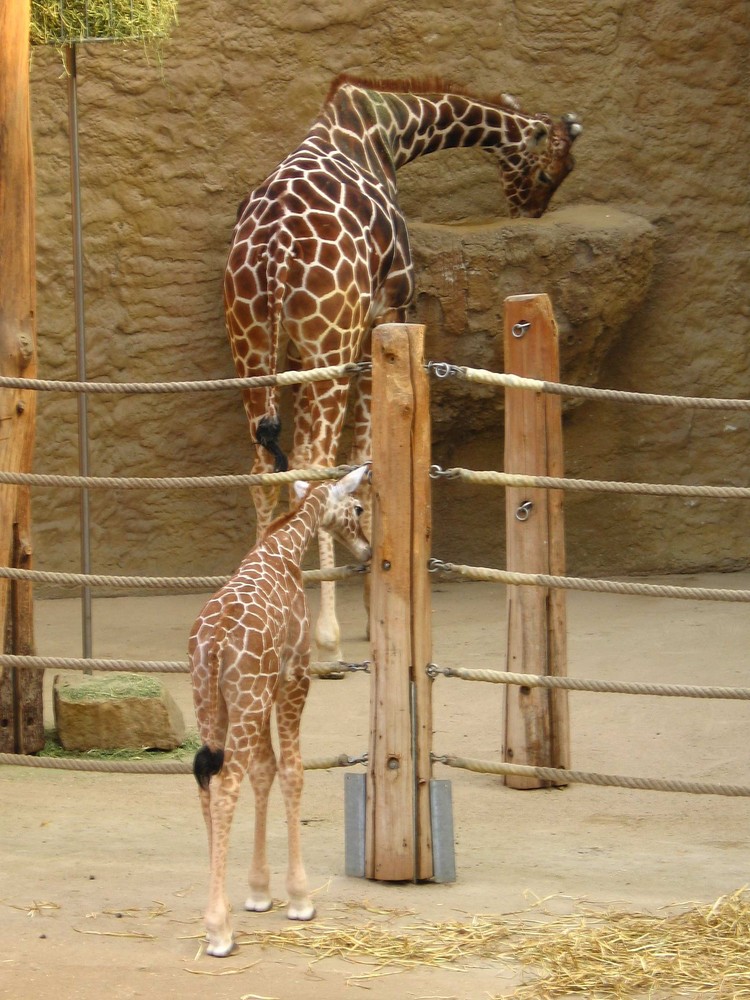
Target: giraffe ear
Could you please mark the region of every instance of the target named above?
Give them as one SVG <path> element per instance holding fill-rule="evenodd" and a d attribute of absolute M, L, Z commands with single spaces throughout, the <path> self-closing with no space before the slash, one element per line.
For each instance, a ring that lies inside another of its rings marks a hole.
<path fill-rule="evenodd" d="M 293 484 L 294 492 L 298 500 L 303 500 L 307 494 L 310 488 L 309 482 L 305 481 L 294 481 Z"/>
<path fill-rule="evenodd" d="M 332 491 L 335 495 L 340 497 L 355 492 L 361 483 L 370 468 L 369 463 L 348 473 L 334 485 Z"/>

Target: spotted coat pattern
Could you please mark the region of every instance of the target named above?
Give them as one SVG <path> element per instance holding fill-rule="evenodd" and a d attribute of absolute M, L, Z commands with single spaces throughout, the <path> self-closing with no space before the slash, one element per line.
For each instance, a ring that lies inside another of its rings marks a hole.
<path fill-rule="evenodd" d="M 253 857 L 249 875 L 248 910 L 265 911 L 272 905 L 266 856 L 267 801 L 277 768 L 286 810 L 288 833 L 288 917 L 306 921 L 314 915 L 301 855 L 300 810 L 303 775 L 300 747 L 300 720 L 309 686 L 310 637 L 308 613 L 299 564 L 319 524 L 335 535 L 363 562 L 370 558 L 370 548 L 361 526 L 362 505 L 354 496 L 367 468 L 361 467 L 335 483 L 328 482 L 302 489 L 299 509 L 278 519 L 248 554 L 231 580 L 208 601 L 194 624 L 189 643 L 193 697 L 202 748 L 196 756 L 194 771 L 199 783 L 201 803 L 208 834 L 211 875 L 206 920 L 209 955 L 226 956 L 234 947 L 225 887 L 227 851 L 231 824 L 242 780 L 248 772 L 255 796 L 255 827 Z M 271 740 L 271 717 L 275 708 L 279 752 L 278 766 Z"/>
<path fill-rule="evenodd" d="M 496 157 L 511 215 L 539 217 L 545 210 L 553 194 L 574 166 L 570 148 L 582 128 L 574 114 L 554 121 L 546 114 L 525 114 L 512 97 L 484 101 L 438 82 L 373 82 L 345 76 L 335 79 L 323 109 L 302 142 L 241 205 L 225 272 L 225 306 L 227 329 L 237 372 L 240 377 L 272 373 L 284 368 L 308 369 L 368 359 L 370 330 L 377 321 L 402 321 L 414 290 L 414 277 L 406 223 L 398 201 L 396 171 L 416 158 L 443 149 L 478 145 Z M 295 390 L 292 468 L 334 465 L 347 404 L 348 380 L 317 382 Z M 370 458 L 370 380 L 362 375 L 353 384 L 354 431 L 351 460 L 355 465 Z M 278 430 L 278 402 L 274 388 L 246 390 L 243 397 L 252 439 L 258 441 L 261 422 Z M 324 585 L 316 639 L 329 657 L 340 656 L 332 584 Z M 253 492 L 260 533 L 270 524 L 279 491 L 257 487 Z M 274 461 L 266 449 L 258 446 L 253 472 L 269 471 Z M 332 545 L 321 533 L 321 566 L 333 564 Z"/>

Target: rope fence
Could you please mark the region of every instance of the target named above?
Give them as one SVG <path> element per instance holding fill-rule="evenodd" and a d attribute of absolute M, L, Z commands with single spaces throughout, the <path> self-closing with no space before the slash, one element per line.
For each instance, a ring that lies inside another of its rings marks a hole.
<path fill-rule="evenodd" d="M 331 468 L 314 467 L 261 474 L 173 477 L 100 477 L 0 471 L 0 483 L 32 487 L 123 489 L 195 489 L 285 485 L 300 481 L 316 482 L 342 478 L 353 466 L 347 465 Z M 281 387 L 355 376 L 371 371 L 370 363 L 356 363 L 267 376 L 160 383 L 128 383 L 69 381 L 0 377 L 0 388 L 96 394 L 145 394 L 248 389 L 275 385 Z M 19 580 L 69 587 L 101 587 L 119 589 L 215 590 L 229 580 L 231 576 L 157 577 L 48 572 L 0 566 L 0 579 Z M 113 659 L 0 655 L 0 667 L 44 670 L 48 669 L 113 671 L 153 673 L 189 673 L 187 661 L 144 661 Z M 192 763 L 178 761 L 112 761 L 42 757 L 14 754 L 0 754 L 0 764 L 68 770 L 126 773 L 191 773 Z M 348 565 L 328 570 L 307 570 L 303 572 L 304 582 L 339 581 L 367 571 L 364 565 Z M 369 663 L 330 662 L 312 662 L 309 670 L 314 677 L 334 677 L 349 672 L 369 670 Z M 324 769 L 351 765 L 364 759 L 340 756 L 304 762 L 306 769 Z"/>
<path fill-rule="evenodd" d="M 231 577 L 227 575 L 221 576 L 191 577 L 161 577 L 105 575 L 74 573 L 62 573 L 7 567 L 0 567 L 0 578 L 46 583 L 60 586 L 77 587 L 81 586 L 143 589 L 206 590 L 214 590 L 224 585 Z M 351 564 L 327 570 L 303 570 L 303 578 L 307 583 L 331 580 L 341 580 L 368 572 L 366 566 L 357 564 Z"/>
<path fill-rule="evenodd" d="M 275 375 L 154 383 L 142 382 L 128 383 L 31 379 L 0 375 L 0 388 L 92 394 L 171 394 L 196 391 L 210 391 L 278 386 L 282 387 L 355 376 L 371 372 L 370 362 L 358 362 L 341 365 L 317 368 L 301 371 L 280 372 Z M 430 362 L 425 366 L 432 374 L 441 379 L 451 376 L 474 383 L 507 388 L 524 388 L 533 391 L 573 397 L 648 405 L 719 410 L 750 410 L 750 399 L 687 397 L 588 387 L 527 378 L 506 373 L 498 373 L 440 362 Z"/>
<path fill-rule="evenodd" d="M 472 484 L 514 487 L 560 489 L 575 492 L 594 492 L 730 499 L 750 499 L 750 487 L 691 485 L 682 485 L 590 480 L 555 477 L 523 475 L 486 470 L 476 471 L 463 468 L 453 468 L 445 470 L 434 464 L 430 470 L 430 478 L 456 480 Z"/>
<path fill-rule="evenodd" d="M 665 406 L 683 409 L 740 410 L 750 410 L 750 399 L 695 397 L 687 397 L 587 387 L 527 378 L 506 373 L 496 373 L 474 368 L 445 365 L 450 371 L 438 376 L 443 378 L 453 375 L 463 380 L 480 384 L 510 388 L 522 388 L 556 395 L 633 404 Z"/>
<path fill-rule="evenodd" d="M 652 584 L 629 581 L 612 581 L 516 572 L 455 564 L 432 558 L 429 564 L 430 571 L 445 577 L 505 584 L 670 598 L 750 603 L 750 591 Z M 750 488 L 734 486 L 683 485 L 589 480 L 454 468 L 445 470 L 434 464 L 430 469 L 430 478 L 504 487 L 720 499 L 750 499 Z M 427 673 L 433 678 L 444 676 L 468 681 L 521 686 L 526 689 L 537 688 L 654 696 L 750 700 L 750 688 L 663 684 L 597 680 L 450 667 L 428 664 Z M 750 796 L 750 787 L 659 778 L 623 776 L 432 754 L 432 762 L 485 774 L 528 778 L 558 786 L 574 783 L 637 789 L 744 797 Z M 685 397 L 596 389 L 437 363 L 430 366 L 436 378 L 452 377 L 483 385 L 525 389 L 535 392 L 622 403 L 716 410 L 750 410 L 750 400 Z"/>
<path fill-rule="evenodd" d="M 87 772 L 139 774 L 193 774 L 193 761 L 173 760 L 107 760 L 80 758 L 54 757 L 41 757 L 30 755 L 0 753 L 0 765 L 5 764 L 30 768 Z M 366 755 L 352 756 L 342 754 L 338 756 L 314 758 L 303 761 L 304 770 L 324 770 L 341 767 L 349 767 L 366 762 Z"/>
<path fill-rule="evenodd" d="M 197 391 L 233 390 L 277 386 L 282 387 L 354 376 L 369 372 L 372 366 L 368 361 L 341 365 L 316 368 L 300 371 L 284 371 L 274 375 L 170 382 L 139 382 L 129 383 L 32 379 L 10 376 L 0 376 L 0 388 L 15 388 L 25 390 L 91 394 L 174 394 Z"/>
<path fill-rule="evenodd" d="M 730 602 L 750 602 L 750 591 L 745 590 L 693 587 L 641 583 L 629 581 L 612 581 L 588 578 L 579 578 L 539 574 L 529 574 L 484 567 L 456 564 L 432 558 L 429 563 L 430 571 L 440 574 L 443 578 L 459 577 L 470 580 L 524 586 L 535 586 L 582 591 L 692 600 L 704 600 Z"/>
<path fill-rule="evenodd" d="M 524 687 L 554 688 L 587 692 L 659 696 L 737 700 L 750 700 L 750 688 L 739 688 L 715 686 L 660 684 L 645 682 L 629 682 L 576 678 L 564 676 L 525 674 L 496 670 L 473 669 L 456 667 L 441 667 L 431 662 L 427 668 L 428 676 L 435 677 L 457 678 L 462 680 L 498 684 L 512 684 Z"/>
<path fill-rule="evenodd" d="M 0 483 L 29 486 L 122 489 L 182 489 L 243 487 L 273 485 L 284 485 L 299 481 L 324 481 L 340 478 L 353 469 L 351 464 L 329 468 L 317 467 L 289 470 L 282 472 L 250 474 L 228 474 L 212 476 L 170 477 L 103 477 L 25 473 L 17 472 L 0 472 Z"/>
<path fill-rule="evenodd" d="M 70 657 L 60 657 L 29 655 L 0 654 L 0 667 L 6 667 L 10 669 L 25 669 L 94 670 L 102 672 L 182 673 L 189 673 L 189 665 L 187 660 L 171 661 L 144 661 L 121 659 Z M 310 664 L 310 673 L 314 676 L 328 676 L 350 672 L 370 672 L 370 661 L 355 662 L 339 661 L 317 661 Z"/>
<path fill-rule="evenodd" d="M 433 755 L 433 761 L 447 766 L 484 774 L 503 775 L 513 775 L 536 778 L 558 785 L 569 784 L 585 784 L 618 787 L 640 790 L 647 790 L 742 797 L 750 796 L 750 786 L 731 785 L 645 777 L 635 777 L 587 772 L 566 769 L 504 763 L 452 756 Z"/>
<path fill-rule="evenodd" d="M 357 363 L 268 376 L 157 383 L 84 382 L 0 377 L 0 388 L 94 394 L 146 394 L 248 389 L 355 377 L 371 370 L 370 363 Z M 102 477 L 51 475 L 0 471 L 0 483 L 32 487 L 130 489 L 194 489 L 260 486 L 340 478 L 351 466 L 330 469 L 314 468 L 264 474 L 172 477 Z M 429 571 L 450 577 L 515 585 L 698 600 L 750 602 L 750 591 L 691 587 L 516 573 L 430 559 Z M 750 410 L 750 400 L 673 396 L 577 386 L 432 362 L 425 367 L 438 378 L 454 377 L 478 384 L 620 403 L 717 410 Z M 723 499 L 750 499 L 750 487 L 613 482 L 431 467 L 430 476 L 484 485 Z M 632 683 L 441 667 L 430 663 L 428 674 L 471 681 L 622 694 L 750 700 L 750 688 Z M 652 778 L 640 778 L 432 755 L 433 762 L 486 774 L 529 776 L 556 784 L 576 783 L 727 796 L 749 796 L 750 787 Z M 157 577 L 60 573 L 0 567 L 0 579 L 23 580 L 66 586 L 186 590 L 214 590 L 229 580 L 229 576 Z M 190 774 L 193 765 L 186 761 L 121 761 L 41 757 L 0 753 L 0 764 L 76 771 L 165 774 Z M 0 667 L 17 668 L 188 673 L 188 662 L 26 656 L 0 655 Z M 306 770 L 346 767 L 365 762 L 367 758 L 341 755 L 304 762 Z M 340 580 L 364 572 L 362 566 L 344 566 L 327 573 L 314 569 L 303 574 L 305 581 Z M 369 663 L 324 662 L 311 665 L 311 672 L 319 676 L 369 669 Z"/>

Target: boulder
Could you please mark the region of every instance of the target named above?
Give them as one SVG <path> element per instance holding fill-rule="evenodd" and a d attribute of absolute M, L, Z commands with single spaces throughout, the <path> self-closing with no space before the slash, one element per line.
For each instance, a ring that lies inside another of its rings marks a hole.
<path fill-rule="evenodd" d="M 559 331 L 562 382 L 596 386 L 602 363 L 617 342 L 623 327 L 643 302 L 652 275 L 656 229 L 647 219 L 606 206 L 577 205 L 551 211 L 538 220 L 500 218 L 460 224 L 410 223 L 410 234 L 414 263 L 418 277 L 416 298 L 410 319 L 427 326 L 426 351 L 430 360 L 503 372 L 503 301 L 509 295 L 546 292 L 551 298 Z M 431 383 L 434 437 L 458 421 L 464 433 L 495 426 L 504 401 L 504 393 L 452 381 L 447 387 Z"/>
<path fill-rule="evenodd" d="M 152 749 L 171 750 L 182 744 L 185 737 L 185 726 L 181 711 L 161 680 L 140 674 L 112 674 L 79 677 L 55 676 L 53 688 L 54 715 L 59 740 L 64 749 L 78 751 L 124 749 Z"/>

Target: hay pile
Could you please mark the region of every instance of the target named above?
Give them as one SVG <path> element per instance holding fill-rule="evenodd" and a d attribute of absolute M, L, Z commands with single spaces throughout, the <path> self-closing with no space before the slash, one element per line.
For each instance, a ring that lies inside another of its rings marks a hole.
<path fill-rule="evenodd" d="M 128 673 L 113 673 L 108 675 L 92 675 L 76 678 L 75 683 L 64 680 L 60 682 L 60 697 L 70 703 L 94 701 L 118 700 L 124 698 L 159 698 L 164 687 L 159 680 L 146 674 Z"/>
<path fill-rule="evenodd" d="M 323 924 L 277 931 L 243 930 L 238 933 L 239 946 L 286 949 L 314 956 L 314 961 L 337 958 L 368 966 L 371 971 L 350 977 L 352 985 L 419 966 L 458 967 L 479 960 L 501 962 L 504 974 L 525 979 L 524 984 L 497 994 L 492 1000 L 551 1000 L 577 996 L 597 1000 L 672 1000 L 679 997 L 710 997 L 714 1000 L 750 1000 L 750 892 L 744 889 L 721 898 L 711 905 L 683 907 L 661 916 L 613 911 L 583 911 L 531 921 L 528 915 L 479 915 L 469 922 L 419 923 L 395 929 L 380 921 L 359 926 Z"/>
<path fill-rule="evenodd" d="M 166 36 L 177 19 L 177 0 L 55 0 L 31 0 L 31 43 L 38 45 L 60 45 L 72 42 L 99 40 L 121 41 L 130 40 L 152 41 Z"/>
<path fill-rule="evenodd" d="M 607 1000 L 630 1000 L 641 996 L 656 1000 L 670 1000 L 677 997 L 710 997 L 714 1000 L 747 1000 L 750 996 L 750 892 L 744 889 L 718 899 L 713 905 L 693 906 L 662 917 L 622 912 L 580 914 L 543 924 L 523 939 L 513 939 L 512 954 L 523 966 L 533 968 L 539 978 L 509 994 L 516 1000 L 549 1000 L 570 995 Z"/>

